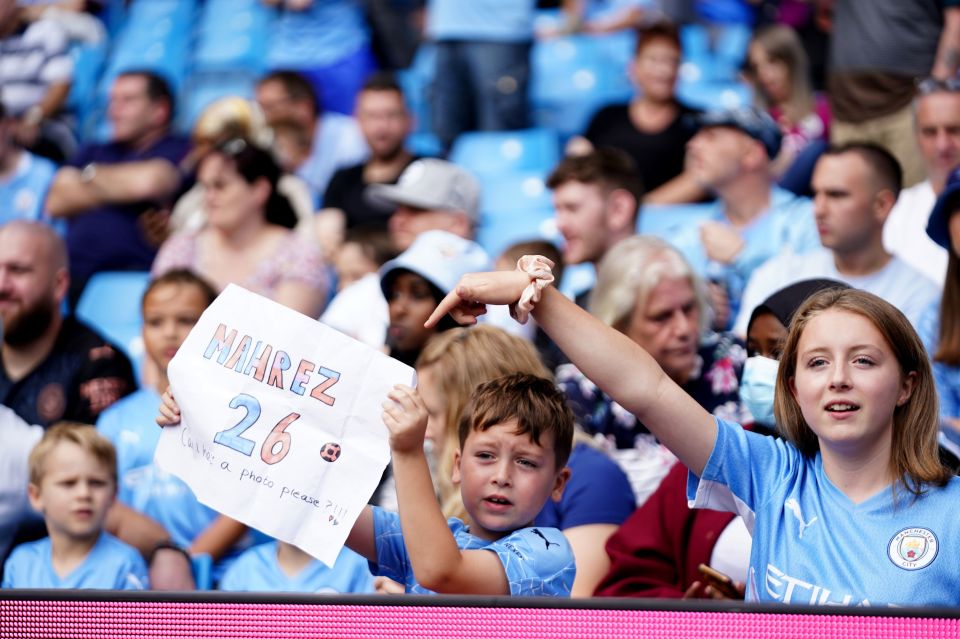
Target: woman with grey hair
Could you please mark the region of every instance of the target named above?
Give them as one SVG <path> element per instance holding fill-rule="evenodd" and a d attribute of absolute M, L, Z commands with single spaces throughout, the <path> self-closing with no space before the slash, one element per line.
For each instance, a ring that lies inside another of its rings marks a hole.
<path fill-rule="evenodd" d="M 705 301 L 704 285 L 681 254 L 667 242 L 652 236 L 632 236 L 616 244 L 599 263 L 596 285 L 591 295 L 589 309 L 592 314 L 637 342 L 653 356 L 668 375 L 707 410 L 721 418 L 742 422 L 752 420 L 739 401 L 739 380 L 746 355 L 744 344 L 729 333 L 717 333 L 709 331 L 709 308 Z M 605 445 L 630 478 L 638 503 L 642 504 L 676 460 L 633 415 L 606 396 L 571 363 L 557 369 L 558 383 L 567 395 L 582 427 Z"/>

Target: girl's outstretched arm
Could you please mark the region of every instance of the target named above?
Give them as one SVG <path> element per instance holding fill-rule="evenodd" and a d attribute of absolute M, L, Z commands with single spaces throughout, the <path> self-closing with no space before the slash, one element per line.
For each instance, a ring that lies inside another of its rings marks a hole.
<path fill-rule="evenodd" d="M 589 314 L 552 287 L 547 287 L 533 312 L 536 321 L 578 368 L 614 400 L 632 413 L 695 474 L 700 475 L 714 447 L 717 431 L 713 417 L 664 373 L 655 359 L 632 340 Z M 483 304 L 508 304 L 516 301 L 530 280 L 526 274 L 518 271 L 467 274 L 438 306 L 426 323 L 429 327 L 449 312 L 459 323 L 472 324 L 483 311 Z"/>

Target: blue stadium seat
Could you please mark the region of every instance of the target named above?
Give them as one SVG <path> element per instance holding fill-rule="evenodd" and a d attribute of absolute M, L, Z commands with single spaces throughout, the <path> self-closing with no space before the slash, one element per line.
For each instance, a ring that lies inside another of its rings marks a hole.
<path fill-rule="evenodd" d="M 677 86 L 677 96 L 684 103 L 691 107 L 703 110 L 712 110 L 724 108 L 734 108 L 751 104 L 752 100 L 752 91 L 749 86 L 741 82 L 726 82 L 712 81 L 692 82 L 680 81 Z"/>
<path fill-rule="evenodd" d="M 436 59 L 436 49 L 429 43 L 421 43 L 418 47 L 410 66 L 396 73 L 397 80 L 403 90 L 407 106 L 415 121 L 415 134 L 431 132 L 431 114 L 429 96 L 435 73 Z"/>
<path fill-rule="evenodd" d="M 627 37 L 608 36 L 602 37 L 579 35 L 535 41 L 531 55 L 531 78 L 530 97 L 533 121 L 537 126 L 550 128 L 557 131 L 563 139 L 583 132 L 593 114 L 601 107 L 612 103 L 625 102 L 633 96 L 633 89 L 627 76 L 625 59 L 629 59 L 626 48 L 630 41 Z"/>
<path fill-rule="evenodd" d="M 539 128 L 522 130 L 495 132 L 469 132 L 461 134 L 454 142 L 448 159 L 453 162 L 477 174 L 486 173 L 500 173 L 512 171 L 538 171 L 545 174 L 560 160 L 560 149 L 559 140 L 555 131 Z"/>
<path fill-rule="evenodd" d="M 150 278 L 149 272 L 132 272 L 103 272 L 95 274 L 89 281 L 80 298 L 75 312 L 76 316 L 118 347 L 129 357 L 139 378 L 144 351 L 141 333 L 142 327 L 141 300 Z"/>
<path fill-rule="evenodd" d="M 108 92 L 116 76 L 124 71 L 132 69 L 145 69 L 158 72 L 166 78 L 175 92 L 179 92 L 188 73 L 193 26 L 197 5 L 197 0 L 148 0 L 130 3 L 125 23 L 117 34 L 104 72 L 101 78 L 98 93 L 99 106 L 105 108 Z"/>
<path fill-rule="evenodd" d="M 428 131 L 418 131 L 410 134 L 406 139 L 405 144 L 407 149 L 412 153 L 419 156 L 428 157 L 442 157 L 444 149 L 441 142 L 434 134 Z"/>
<path fill-rule="evenodd" d="M 481 209 L 480 222 L 477 229 L 477 240 L 492 257 L 496 257 L 512 244 L 520 241 L 542 239 L 556 243 L 559 239 L 550 193 L 544 183 L 543 172 L 513 172 L 501 174 L 481 174 Z"/>
<path fill-rule="evenodd" d="M 665 239 L 669 239 L 680 230 L 685 227 L 697 224 L 706 219 L 714 208 L 712 204 L 708 204 L 643 205 L 638 216 L 637 232 L 641 234 L 651 234 Z"/>
<path fill-rule="evenodd" d="M 255 0 L 209 0 L 203 7 L 197 34 L 197 44 L 193 59 L 194 68 L 202 73 L 219 70 L 244 71 L 258 76 L 267 70 L 267 47 L 276 15 L 276 11 Z"/>

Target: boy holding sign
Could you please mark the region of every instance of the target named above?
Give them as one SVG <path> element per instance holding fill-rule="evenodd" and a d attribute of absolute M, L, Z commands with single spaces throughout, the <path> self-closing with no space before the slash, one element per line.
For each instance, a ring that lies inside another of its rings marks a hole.
<path fill-rule="evenodd" d="M 452 480 L 459 485 L 467 515 L 466 523 L 454 518 L 445 521 L 435 495 L 423 447 L 428 413 L 417 390 L 406 386 L 395 386 L 384 405 L 383 420 L 390 432 L 390 442 L 400 514 L 368 506 L 361 512 L 345 543 L 370 561 L 372 571 L 404 584 L 407 593 L 569 596 L 575 573 L 574 556 L 562 533 L 554 528 L 529 527 L 549 497 L 559 499 L 570 473 L 565 465 L 572 447 L 574 419 L 561 394 L 550 381 L 524 373 L 502 377 L 478 386 L 464 411 L 459 427 L 460 450 L 456 454 Z M 179 422 L 179 410 L 168 391 L 157 423 L 168 425 Z"/>

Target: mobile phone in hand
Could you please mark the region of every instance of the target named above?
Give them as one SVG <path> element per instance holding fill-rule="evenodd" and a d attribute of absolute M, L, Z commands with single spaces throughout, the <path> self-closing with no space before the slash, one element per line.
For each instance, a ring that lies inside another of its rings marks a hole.
<path fill-rule="evenodd" d="M 743 596 L 736 587 L 731 577 L 705 564 L 701 563 L 697 568 L 704 577 L 707 584 L 712 586 L 725 596 L 732 599 L 742 599 Z"/>

